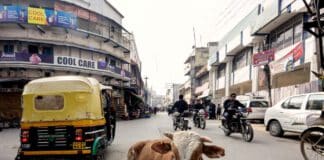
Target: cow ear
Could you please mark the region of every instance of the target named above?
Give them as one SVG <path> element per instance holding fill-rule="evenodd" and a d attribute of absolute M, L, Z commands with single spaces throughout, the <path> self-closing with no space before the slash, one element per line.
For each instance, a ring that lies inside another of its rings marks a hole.
<path fill-rule="evenodd" d="M 225 155 L 225 150 L 222 148 L 215 145 L 210 145 L 212 146 L 207 145 L 203 145 L 203 152 L 207 157 L 212 158 L 219 158 Z"/>
<path fill-rule="evenodd" d="M 133 145 L 129 148 L 127 158 L 128 156 L 128 160 L 136 160 L 138 156 L 142 150 L 143 148 L 149 141 L 140 141 L 142 142 L 138 142 Z"/>
<path fill-rule="evenodd" d="M 204 137 L 204 136 L 200 138 L 201 142 L 213 143 L 212 142 L 212 140 L 210 138 L 206 137 Z"/>
<path fill-rule="evenodd" d="M 164 133 L 164 136 L 168 137 L 169 139 L 173 140 L 173 134 L 171 133 Z"/>
<path fill-rule="evenodd" d="M 171 146 L 170 142 L 165 142 L 161 141 L 159 142 L 153 143 L 151 147 L 153 150 L 161 154 L 164 154 L 170 151 L 171 151 Z"/>

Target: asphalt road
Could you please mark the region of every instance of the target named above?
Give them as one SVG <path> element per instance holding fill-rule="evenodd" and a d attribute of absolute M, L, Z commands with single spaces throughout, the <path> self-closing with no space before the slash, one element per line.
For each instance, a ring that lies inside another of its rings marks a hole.
<path fill-rule="evenodd" d="M 300 152 L 298 135 L 294 134 L 287 134 L 282 138 L 278 138 L 270 136 L 269 133 L 264 130 L 263 124 L 253 124 L 255 134 L 253 141 L 250 143 L 243 141 L 241 134 L 234 134 L 227 138 L 219 127 L 221 122 L 214 120 L 208 120 L 206 129 L 203 130 L 192 127 L 193 130 L 204 136 L 210 137 L 216 145 L 223 147 L 225 150 L 226 156 L 219 160 L 301 160 L 303 159 Z M 128 149 L 132 144 L 140 140 L 153 139 L 162 137 L 164 132 L 173 132 L 171 122 L 171 117 L 168 117 L 166 113 L 160 113 L 147 119 L 143 119 L 127 121 L 119 121 L 117 124 L 117 131 L 115 140 L 112 145 L 107 148 L 106 153 L 106 160 L 126 160 L 126 157 Z M 19 144 L 18 140 L 19 138 L 19 129 L 4 129 L 0 134 L 0 160 L 11 160 L 15 157 Z M 189 124 L 192 126 L 192 122 Z"/>

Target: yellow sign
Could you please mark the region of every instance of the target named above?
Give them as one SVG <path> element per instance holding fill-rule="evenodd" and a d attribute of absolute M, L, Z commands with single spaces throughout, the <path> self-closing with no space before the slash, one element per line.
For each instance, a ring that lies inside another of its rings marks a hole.
<path fill-rule="evenodd" d="M 86 146 L 86 142 L 73 142 L 73 146 L 72 144 L 73 148 L 74 149 L 84 149 Z"/>
<path fill-rule="evenodd" d="M 47 25 L 46 15 L 45 13 L 45 9 L 37 8 L 28 7 L 28 23 L 33 24 Z"/>

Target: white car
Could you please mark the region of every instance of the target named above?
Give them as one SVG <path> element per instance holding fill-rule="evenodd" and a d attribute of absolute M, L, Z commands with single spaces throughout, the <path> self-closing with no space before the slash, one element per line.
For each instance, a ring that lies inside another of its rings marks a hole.
<path fill-rule="evenodd" d="M 269 108 L 269 104 L 267 100 L 261 99 L 251 99 L 253 100 L 242 101 L 241 103 L 247 107 L 247 110 L 249 113 L 247 118 L 251 120 L 255 120 L 262 121 L 264 120 L 265 113 L 268 108 Z"/>
<path fill-rule="evenodd" d="M 242 104 L 246 106 L 247 110 L 249 113 L 247 118 L 251 120 L 263 121 L 261 122 L 263 122 L 266 110 L 269 108 L 269 104 L 267 100 L 263 97 L 256 97 L 242 96 L 238 96 L 238 98 L 237 98 Z"/>
<path fill-rule="evenodd" d="M 307 124 L 306 119 L 313 115 L 319 117 L 324 106 L 324 92 L 314 92 L 316 93 L 301 94 L 288 97 L 282 100 L 278 103 L 266 111 L 265 116 L 264 122 L 267 131 L 269 131 L 272 136 L 282 136 L 286 132 L 295 132 L 300 133 L 307 129 Z"/>

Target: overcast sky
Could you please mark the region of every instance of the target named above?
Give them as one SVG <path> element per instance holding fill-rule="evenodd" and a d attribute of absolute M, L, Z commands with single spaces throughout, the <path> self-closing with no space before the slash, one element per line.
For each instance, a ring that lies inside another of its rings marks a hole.
<path fill-rule="evenodd" d="M 159 94 L 165 94 L 165 87 L 167 83 L 184 83 L 189 78 L 184 76 L 185 60 L 191 52 L 194 44 L 194 37 L 193 28 L 195 28 L 196 42 L 196 46 L 206 46 L 208 41 L 216 41 L 222 38 L 227 31 L 237 23 L 242 16 L 247 14 L 255 5 L 256 0 L 108 0 L 112 5 L 124 15 L 123 26 L 130 31 L 134 33 L 140 58 L 142 62 L 142 77 L 148 76 L 148 84 Z"/>

